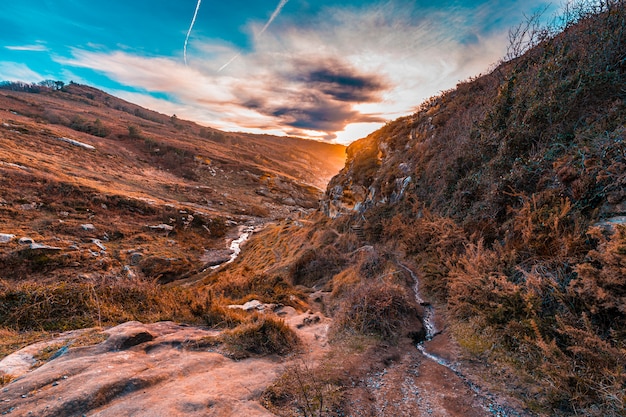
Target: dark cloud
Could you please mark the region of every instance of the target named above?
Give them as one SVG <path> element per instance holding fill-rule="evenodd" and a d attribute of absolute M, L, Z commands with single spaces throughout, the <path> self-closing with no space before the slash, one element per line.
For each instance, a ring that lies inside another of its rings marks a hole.
<path fill-rule="evenodd" d="M 266 108 L 267 114 L 280 119 L 282 123 L 294 128 L 319 131 L 324 132 L 333 132 L 343 130 L 347 124 L 361 122 L 385 122 L 380 118 L 363 114 L 352 109 L 352 104 L 335 100 L 327 95 L 314 92 L 308 94 L 292 98 L 292 102 L 286 105 L 282 105 L 274 108 Z"/>
<path fill-rule="evenodd" d="M 342 130 L 350 123 L 374 123 L 385 122 L 383 118 L 370 115 L 365 115 L 354 109 L 355 105 L 361 103 L 378 102 L 382 93 L 390 88 L 384 78 L 376 74 L 364 75 L 347 65 L 332 59 L 312 62 L 301 61 L 275 77 L 266 81 L 266 96 L 259 96 L 257 92 L 244 86 L 238 89 L 237 95 L 241 98 L 242 106 L 278 120 L 281 125 L 300 130 L 311 130 L 326 133 L 330 135 Z"/>
<path fill-rule="evenodd" d="M 301 63 L 297 77 L 298 81 L 302 82 L 309 88 L 321 92 L 330 96 L 336 100 L 355 103 L 374 102 L 378 101 L 382 92 L 390 88 L 390 85 L 379 74 L 361 74 L 355 69 L 346 64 L 341 63 L 334 60 L 329 60 L 321 64 L 319 62 L 313 63 Z"/>
<path fill-rule="evenodd" d="M 387 87 L 378 76 L 365 76 L 347 73 L 346 71 L 336 71 L 335 69 L 323 68 L 310 72 L 306 81 L 311 87 L 315 88 L 339 101 L 358 103 L 378 101 L 380 95 Z"/>

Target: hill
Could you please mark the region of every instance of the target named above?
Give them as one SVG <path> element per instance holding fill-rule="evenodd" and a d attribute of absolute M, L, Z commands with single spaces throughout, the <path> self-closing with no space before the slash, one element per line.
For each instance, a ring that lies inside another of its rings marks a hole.
<path fill-rule="evenodd" d="M 425 415 L 425 409 L 393 394 L 407 391 L 404 382 L 412 342 L 425 354 L 413 383 L 427 385 L 448 397 L 447 415 L 458 415 L 463 400 L 433 375 L 445 375 L 448 382 L 472 387 L 493 415 L 623 415 L 625 390 L 624 249 L 626 242 L 626 150 L 624 141 L 626 76 L 624 67 L 626 11 L 623 2 L 579 2 L 563 17 L 562 30 L 536 28 L 524 42 L 532 46 L 493 70 L 425 102 L 417 113 L 397 120 L 349 146 L 346 167 L 329 183 L 320 216 L 309 225 L 284 226 L 285 231 L 271 230 L 253 240 L 239 262 L 231 267 L 230 279 L 248 269 L 279 282 L 307 289 L 318 307 L 333 317 L 332 336 L 336 342 L 374 336 L 369 353 L 351 352 L 370 369 L 343 368 L 357 383 L 351 387 L 331 378 L 321 382 L 343 386 L 344 413 L 358 415 L 368 409 L 393 411 L 399 415 Z M 382 364 L 378 361 L 391 346 L 401 346 L 404 353 Z M 394 406 L 365 381 L 384 383 Z M 404 377 L 388 380 L 372 369 L 392 374 L 397 372 Z M 240 279 L 236 295 L 253 283 Z M 433 400 L 427 390 L 414 401 Z M 422 329 L 412 321 L 417 313 L 421 317 Z M 436 372 L 425 364 L 434 360 Z M 219 282 L 208 287 L 222 288 Z"/>
<path fill-rule="evenodd" d="M 136 272 L 165 281 L 174 279 L 174 273 L 183 275 L 203 267 L 201 260 L 211 249 L 223 249 L 225 233 L 236 230 L 236 225 L 290 216 L 316 207 L 321 194 L 319 188 L 343 162 L 345 147 L 291 138 L 225 133 L 144 109 L 87 86 L 71 84 L 60 89 L 38 87 L 36 92 L 12 91 L 21 85 L 8 83 L 0 91 L 0 168 L 3 178 L 0 189 L 2 233 L 17 237 L 2 247 L 2 278 L 7 279 L 45 275 L 47 279 L 72 276 L 96 268 L 115 275 L 126 265 L 121 254 L 114 260 L 107 254 L 141 250 L 152 252 L 156 265 L 144 265 Z M 24 252 L 25 246 L 16 242 L 23 236 L 39 244 L 64 249 L 57 254 L 45 249 Z M 101 258 L 98 254 L 103 250 L 93 243 L 94 238 L 106 242 L 109 252 Z M 80 267 L 69 266 L 78 262 Z"/>
<path fill-rule="evenodd" d="M 626 76 L 624 34 L 626 13 L 623 2 L 602 2 L 601 6 L 584 3 L 571 10 L 562 32 L 548 36 L 549 29 L 535 34 L 536 46 L 486 75 L 472 79 L 424 103 L 417 113 L 393 122 L 349 147 L 346 167 L 330 182 L 323 208 L 337 230 L 351 230 L 383 251 L 414 265 L 422 288 L 447 319 L 447 330 L 470 358 L 491 365 L 490 376 L 524 400 L 528 410 L 544 415 L 623 415 L 625 347 L 624 288 L 626 229 L 626 146 L 624 141 Z M 341 275 L 334 275 L 328 283 L 336 282 Z"/>

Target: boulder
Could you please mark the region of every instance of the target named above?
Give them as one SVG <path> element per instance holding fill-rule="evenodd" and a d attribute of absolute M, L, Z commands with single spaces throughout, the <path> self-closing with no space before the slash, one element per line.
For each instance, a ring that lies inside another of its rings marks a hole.
<path fill-rule="evenodd" d="M 32 357 L 24 354 L 23 369 L 26 373 L 0 389 L 0 415 L 53 417 L 91 415 L 105 417 L 131 416 L 140 417 L 168 416 L 179 417 L 227 416 L 269 417 L 274 416 L 258 402 L 260 395 L 284 370 L 284 365 L 271 358 L 254 358 L 236 361 L 206 348 L 207 341 L 220 333 L 214 331 L 162 322 L 146 325 L 136 322 L 131 322 L 107 330 L 110 339 L 97 345 L 59 350 L 63 354 L 35 369 L 30 368 Z"/>
<path fill-rule="evenodd" d="M 14 238 L 15 238 L 15 235 L 11 234 L 8 234 L 0 233 L 0 243 L 6 243 L 10 241 Z"/>
<path fill-rule="evenodd" d="M 106 251 L 106 248 L 99 239 L 92 239 L 92 243 L 97 246 L 100 250 L 105 251 Z"/>
<path fill-rule="evenodd" d="M 151 230 L 156 231 L 162 231 L 168 233 L 174 230 L 174 227 L 170 225 L 164 224 L 158 224 L 160 225 L 149 226 L 147 227 Z"/>
<path fill-rule="evenodd" d="M 37 251 L 48 251 L 55 252 L 60 251 L 63 249 L 61 248 L 38 243 L 31 243 L 29 247 L 30 250 Z"/>

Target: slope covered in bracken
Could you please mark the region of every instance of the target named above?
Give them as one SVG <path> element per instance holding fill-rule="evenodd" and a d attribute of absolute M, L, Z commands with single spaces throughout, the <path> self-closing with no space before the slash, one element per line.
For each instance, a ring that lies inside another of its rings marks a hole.
<path fill-rule="evenodd" d="M 357 231 L 357 235 L 414 265 L 429 296 L 439 301 L 449 331 L 468 357 L 493 365 L 493 377 L 523 400 L 530 411 L 552 415 L 622 415 L 626 410 L 626 297 L 626 105 L 626 8 L 622 1 L 581 2 L 565 16 L 563 32 L 552 35 L 549 30 L 533 32 L 537 45 L 485 75 L 466 82 L 424 103 L 418 112 L 390 123 L 349 147 L 346 167 L 329 184 L 324 209 L 336 229 Z"/>

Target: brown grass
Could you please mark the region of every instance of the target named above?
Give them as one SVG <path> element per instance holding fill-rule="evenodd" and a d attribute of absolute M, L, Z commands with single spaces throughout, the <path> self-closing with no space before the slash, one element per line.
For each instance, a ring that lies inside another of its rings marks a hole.
<path fill-rule="evenodd" d="M 300 347 L 301 343 L 295 332 L 281 319 L 275 317 L 259 314 L 254 314 L 245 320 L 244 322 L 234 329 L 225 331 L 221 338 L 225 345 L 225 350 L 229 355 L 238 359 L 244 358 L 253 355 L 263 355 L 272 354 L 285 355 L 294 351 Z"/>
<path fill-rule="evenodd" d="M 207 300 L 207 294 L 196 290 L 170 289 L 145 281 L 128 279 L 104 280 L 97 283 L 73 282 L 61 282 L 49 284 L 30 282 L 15 283 L 6 281 L 0 281 L 0 325 L 18 330 L 69 330 L 79 328 L 118 324 L 130 320 L 149 322 L 164 320 L 173 320 L 194 323 L 202 322 L 207 313 L 206 309 L 212 309 L 212 302 Z"/>

